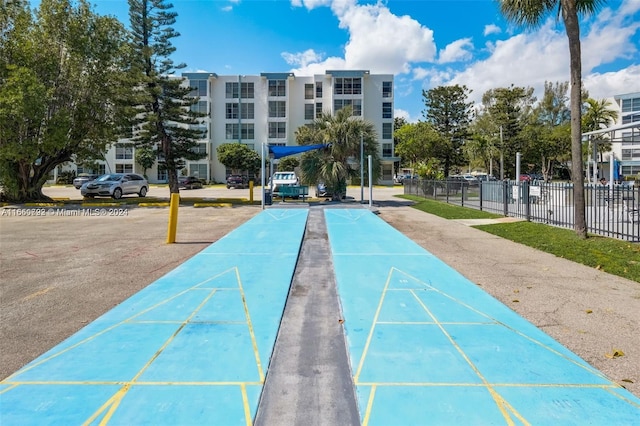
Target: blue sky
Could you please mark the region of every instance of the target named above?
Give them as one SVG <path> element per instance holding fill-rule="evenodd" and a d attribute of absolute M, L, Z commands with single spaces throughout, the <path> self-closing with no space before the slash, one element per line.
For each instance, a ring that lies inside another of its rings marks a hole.
<path fill-rule="evenodd" d="M 422 118 L 423 103 L 422 90 L 446 84 L 464 84 L 472 90 L 472 100 L 478 103 L 487 89 L 512 85 L 534 87 L 539 97 L 546 81 L 555 82 L 569 80 L 569 65 L 567 40 L 563 25 L 552 15 L 538 29 L 530 30 L 514 27 L 503 20 L 495 0 L 173 0 L 174 10 L 179 14 L 174 28 L 182 35 L 172 41 L 177 50 L 173 57 L 175 63 L 185 62 L 187 66 L 183 71 L 204 71 L 227 75 L 293 71 L 298 75 L 313 75 L 331 69 L 366 69 L 374 73 L 389 73 L 395 76 L 395 114 L 414 121 Z M 583 48 L 583 82 L 591 96 L 598 99 L 620 94 L 640 91 L 640 0 L 609 0 L 597 15 L 582 20 L 581 29 Z M 93 0 L 97 13 L 113 15 L 128 25 L 127 0 Z"/>

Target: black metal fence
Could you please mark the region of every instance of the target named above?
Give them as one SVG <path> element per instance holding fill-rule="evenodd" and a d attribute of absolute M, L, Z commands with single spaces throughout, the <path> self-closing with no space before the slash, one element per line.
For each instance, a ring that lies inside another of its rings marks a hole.
<path fill-rule="evenodd" d="M 414 180 L 404 181 L 404 193 L 432 199 L 458 205 L 513 217 L 519 217 L 529 221 L 539 222 L 572 229 L 574 225 L 573 184 L 568 183 L 523 182 L 509 181 L 481 181 L 476 184 L 460 181 Z M 617 185 L 612 186 L 585 184 L 586 222 L 587 232 L 634 242 L 640 242 L 640 215 L 639 211 L 640 187 Z"/>

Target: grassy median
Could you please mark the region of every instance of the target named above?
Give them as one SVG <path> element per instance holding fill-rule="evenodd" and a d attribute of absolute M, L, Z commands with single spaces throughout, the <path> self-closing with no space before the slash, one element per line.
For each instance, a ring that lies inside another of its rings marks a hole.
<path fill-rule="evenodd" d="M 475 226 L 475 228 L 512 241 L 523 244 L 542 251 L 619 276 L 635 281 L 640 283 L 640 244 L 599 236 L 591 235 L 586 239 L 579 238 L 573 230 L 560 228 L 538 223 L 522 221 L 518 222 Z M 502 216 L 468 208 L 456 206 L 436 201 L 408 195 L 403 195 L 399 197 L 417 202 L 413 207 L 419 210 L 448 219 L 471 219 L 498 218 Z"/>

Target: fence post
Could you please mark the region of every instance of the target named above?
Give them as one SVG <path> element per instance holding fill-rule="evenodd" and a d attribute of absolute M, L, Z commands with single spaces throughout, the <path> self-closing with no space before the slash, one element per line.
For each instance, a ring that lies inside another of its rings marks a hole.
<path fill-rule="evenodd" d="M 484 210 L 483 209 L 483 181 L 480 181 L 479 184 L 479 201 L 480 211 Z"/>
<path fill-rule="evenodd" d="M 522 197 L 523 201 L 525 204 L 525 219 L 526 221 L 530 221 L 530 204 L 529 200 L 530 190 L 529 184 L 530 185 L 528 181 L 524 181 L 523 183 L 522 181 L 522 193 L 523 191 Z"/>
<path fill-rule="evenodd" d="M 507 180 L 503 180 L 503 212 L 505 217 L 508 216 L 508 197 L 509 181 Z"/>

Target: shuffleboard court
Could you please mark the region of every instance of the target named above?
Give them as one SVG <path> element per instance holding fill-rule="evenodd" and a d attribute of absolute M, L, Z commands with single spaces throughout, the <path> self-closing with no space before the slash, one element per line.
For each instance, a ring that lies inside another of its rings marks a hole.
<path fill-rule="evenodd" d="M 491 424 L 520 425 L 550 424 L 559 425 L 640 424 L 640 400 L 593 368 L 583 360 L 369 211 L 352 209 L 326 209 L 325 215 L 339 296 L 343 310 L 347 344 L 363 425 L 468 425 Z"/>
<path fill-rule="evenodd" d="M 256 216 L 84 328 L 0 383 L 0 421 L 1 425 L 71 425 L 94 424 L 137 425 L 250 425 L 254 418 L 304 233 L 308 210 L 271 209 Z"/>

